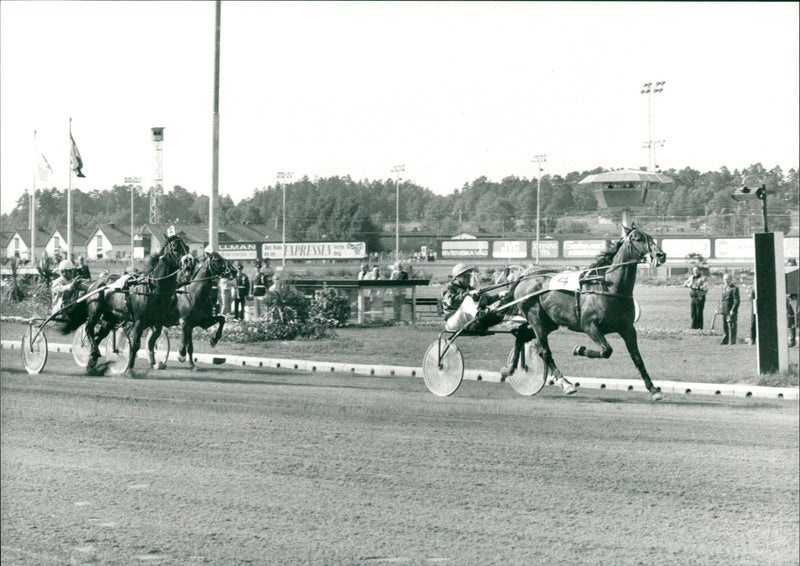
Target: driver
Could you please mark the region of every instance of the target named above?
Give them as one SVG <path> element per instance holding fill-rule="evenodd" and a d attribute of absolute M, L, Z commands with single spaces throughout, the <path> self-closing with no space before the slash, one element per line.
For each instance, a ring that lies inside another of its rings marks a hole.
<path fill-rule="evenodd" d="M 442 303 L 445 319 L 445 329 L 449 331 L 457 331 L 474 321 L 478 319 L 473 326 L 473 330 L 478 333 L 484 332 L 490 327 L 503 321 L 503 314 L 494 312 L 487 312 L 485 307 L 502 299 L 503 295 L 491 295 L 483 293 L 475 289 L 472 283 L 475 268 L 462 263 L 454 265 L 451 274 L 451 281 L 446 285 L 442 295 Z"/>
<path fill-rule="evenodd" d="M 75 266 L 71 260 L 65 259 L 60 262 L 57 269 L 60 275 L 53 283 L 51 288 L 52 294 L 52 314 L 54 314 L 62 309 L 63 304 L 71 300 L 81 279 L 75 277 Z"/>

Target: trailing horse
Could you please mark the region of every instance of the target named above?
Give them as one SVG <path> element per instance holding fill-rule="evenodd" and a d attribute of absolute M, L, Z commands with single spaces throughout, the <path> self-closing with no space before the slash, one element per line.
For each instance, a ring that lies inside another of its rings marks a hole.
<path fill-rule="evenodd" d="M 224 316 L 215 314 L 216 296 L 214 290 L 215 283 L 220 276 L 232 276 L 235 272 L 227 261 L 217 252 L 209 252 L 199 261 L 193 259 L 184 265 L 178 277 L 176 293 L 168 308 L 168 312 L 163 322 L 163 326 L 180 326 L 182 334 L 182 342 L 178 358 L 182 362 L 188 357 L 190 369 L 196 369 L 193 358 L 193 347 L 192 332 L 195 327 L 206 329 L 214 324 L 218 324 L 217 331 L 209 342 L 213 348 L 221 338 L 225 320 Z M 148 344 L 150 365 L 164 370 L 165 365 L 155 363 L 155 344 L 162 331 L 162 325 L 153 329 Z"/>
<path fill-rule="evenodd" d="M 100 354 L 99 345 L 112 329 L 123 327 L 130 347 L 125 375 L 134 376 L 133 368 L 141 342 L 141 336 L 146 328 L 160 326 L 167 312 L 167 308 L 175 292 L 180 258 L 189 252 L 188 246 L 177 236 L 169 236 L 162 249 L 150 257 L 150 266 L 146 273 L 123 276 L 112 284 L 106 279 L 101 279 L 90 286 L 87 294 L 106 286 L 104 291 L 96 292 L 80 309 L 68 314 L 67 328 L 78 328 L 85 320 L 87 337 L 91 346 L 91 352 L 87 372 L 95 373 Z"/>
<path fill-rule="evenodd" d="M 613 350 L 604 337 L 614 332 L 620 335 L 649 392 L 656 401 L 664 398 L 659 388 L 654 386 L 646 370 L 638 349 L 633 295 L 638 263 L 646 257 L 653 268 L 665 262 L 667 256 L 656 244 L 652 237 L 636 227 L 625 228 L 625 234 L 585 272 L 576 288 L 558 288 L 550 283 L 556 276 L 550 274 L 521 278 L 512 288 L 514 301 L 519 300 L 518 311 L 527 319 L 530 329 L 516 335 L 513 363 L 502 371 L 504 377 L 513 374 L 518 362 L 521 349 L 527 341 L 534 340 L 537 351 L 555 380 L 567 394 L 575 393 L 575 387 L 564 378 L 553 359 L 548 341 L 548 335 L 560 327 L 587 334 L 600 347 L 600 351 L 581 346 L 576 347 L 572 354 L 592 358 L 609 358 Z"/>

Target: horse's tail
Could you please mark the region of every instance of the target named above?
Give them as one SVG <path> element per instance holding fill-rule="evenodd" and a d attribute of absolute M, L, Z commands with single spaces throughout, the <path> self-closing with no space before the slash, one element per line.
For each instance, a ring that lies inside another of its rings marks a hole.
<path fill-rule="evenodd" d="M 63 310 L 61 314 L 61 320 L 57 323 L 56 328 L 63 334 L 68 334 L 76 330 L 88 320 L 88 304 L 86 301 L 82 301 Z"/>

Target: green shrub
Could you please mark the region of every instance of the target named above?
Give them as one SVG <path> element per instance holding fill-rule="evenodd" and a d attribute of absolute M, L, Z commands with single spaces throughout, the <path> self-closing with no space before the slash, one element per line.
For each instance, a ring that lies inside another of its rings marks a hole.
<path fill-rule="evenodd" d="M 328 327 L 340 327 L 345 325 L 351 314 L 351 304 L 348 297 L 339 295 L 335 289 L 324 285 L 322 290 L 317 293 L 311 304 L 310 314 L 312 318 L 315 318 Z"/>

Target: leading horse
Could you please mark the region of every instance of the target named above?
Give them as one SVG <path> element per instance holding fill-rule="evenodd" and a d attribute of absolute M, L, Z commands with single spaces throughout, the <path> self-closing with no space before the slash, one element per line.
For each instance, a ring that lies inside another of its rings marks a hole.
<path fill-rule="evenodd" d="M 125 330 L 129 346 L 129 357 L 125 374 L 133 377 L 135 360 L 141 344 L 141 336 L 146 328 L 160 326 L 167 312 L 167 308 L 175 292 L 180 259 L 189 253 L 189 247 L 177 236 L 169 236 L 160 251 L 151 256 L 149 269 L 143 274 L 124 276 L 125 284 L 110 284 L 108 280 L 99 280 L 89 287 L 88 294 L 106 285 L 106 290 L 95 293 L 93 297 L 81 304 L 81 308 L 70 313 L 68 322 L 64 329 L 76 328 L 85 321 L 87 337 L 92 348 L 87 371 L 95 374 L 100 356 L 99 344 L 112 330 L 122 326 Z"/>
<path fill-rule="evenodd" d="M 576 347 L 572 354 L 592 358 L 609 358 L 613 350 L 604 336 L 613 332 L 620 335 L 647 389 L 655 402 L 664 398 L 659 388 L 654 386 L 644 364 L 638 348 L 633 294 L 639 262 L 646 257 L 652 269 L 666 262 L 666 255 L 657 245 L 650 235 L 633 225 L 612 247 L 598 257 L 598 261 L 585 272 L 579 290 L 552 290 L 550 283 L 553 275 L 543 275 L 520 279 L 510 290 L 515 301 L 520 300 L 516 308 L 526 318 L 532 332 L 517 334 L 513 361 L 509 367 L 503 369 L 504 376 L 513 374 L 518 362 L 521 349 L 528 340 L 533 340 L 538 353 L 557 384 L 561 385 L 565 393 L 570 394 L 576 391 L 575 386 L 565 379 L 553 360 L 547 336 L 560 327 L 587 334 L 600 347 L 600 351 L 581 346 Z"/>
<path fill-rule="evenodd" d="M 178 277 L 176 293 L 169 306 L 167 315 L 164 319 L 163 326 L 180 326 L 182 335 L 182 343 L 179 353 L 179 361 L 183 362 L 187 357 L 191 370 L 196 369 L 193 358 L 193 347 L 192 332 L 195 327 L 206 329 L 214 324 L 218 324 L 216 332 L 209 341 L 212 347 L 217 344 L 222 335 L 225 320 L 224 316 L 215 314 L 216 295 L 214 291 L 215 282 L 222 276 L 234 276 L 236 271 L 218 252 L 208 252 L 199 261 L 190 256 L 181 261 L 189 260 L 183 266 Z M 154 351 L 156 342 L 162 331 L 162 326 L 153 329 L 148 344 L 150 365 L 159 369 L 165 369 L 165 364 L 156 364 Z"/>

